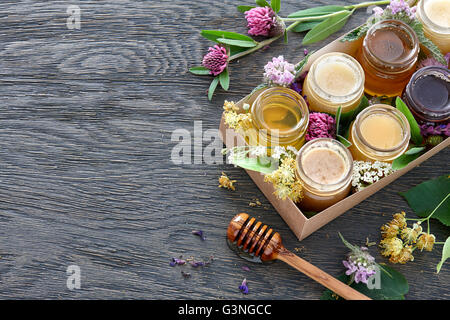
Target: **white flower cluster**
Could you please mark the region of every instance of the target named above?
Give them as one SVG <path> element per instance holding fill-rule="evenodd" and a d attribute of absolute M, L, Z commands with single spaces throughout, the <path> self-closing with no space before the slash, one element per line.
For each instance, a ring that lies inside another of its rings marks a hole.
<path fill-rule="evenodd" d="M 352 181 L 352 186 L 355 192 L 359 192 L 366 187 L 393 173 L 392 164 L 378 161 L 373 162 L 358 161 L 354 161 L 354 165 Z"/>

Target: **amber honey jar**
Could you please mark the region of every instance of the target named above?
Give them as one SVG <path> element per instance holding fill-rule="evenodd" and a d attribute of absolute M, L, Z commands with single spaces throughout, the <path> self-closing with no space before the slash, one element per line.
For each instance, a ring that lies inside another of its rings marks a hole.
<path fill-rule="evenodd" d="M 391 162 L 405 152 L 408 148 L 411 133 L 409 123 L 403 113 L 391 106 L 382 104 L 377 104 L 364 109 L 356 118 L 350 128 L 349 139 L 352 144 L 350 148 L 354 160 L 363 161 L 374 161 Z"/>
<path fill-rule="evenodd" d="M 293 146 L 298 150 L 304 144 L 306 131 L 309 123 L 309 111 L 305 100 L 296 91 L 283 87 L 274 87 L 265 90 L 258 96 L 252 105 L 250 111 L 254 128 L 256 129 L 257 141 L 249 144 L 254 145 L 260 145 L 268 147 L 281 146 Z"/>
<path fill-rule="evenodd" d="M 417 6 L 417 17 L 422 24 L 425 36 L 438 46 L 440 50 L 443 54 L 450 52 L 450 0 L 421 0 Z"/>
<path fill-rule="evenodd" d="M 373 96 L 398 96 L 402 93 L 411 76 L 415 71 L 418 58 L 419 48 L 419 44 L 417 36 L 410 26 L 403 22 L 398 20 L 384 20 L 375 24 L 368 30 L 358 54 L 357 58 L 365 72 L 365 92 Z"/>
<path fill-rule="evenodd" d="M 353 168 L 353 161 L 352 156 L 346 147 L 336 140 L 328 138 L 320 138 L 308 142 L 301 148 L 296 158 L 296 174 L 303 184 L 303 199 L 297 204 L 302 210 L 307 211 L 319 212 L 333 205 L 346 197 L 350 193 Z"/>

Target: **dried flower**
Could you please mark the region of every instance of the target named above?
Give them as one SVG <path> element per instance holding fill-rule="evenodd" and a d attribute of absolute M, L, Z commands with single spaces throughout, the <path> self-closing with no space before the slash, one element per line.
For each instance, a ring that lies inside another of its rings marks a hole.
<path fill-rule="evenodd" d="M 291 151 L 287 151 L 284 147 L 278 147 L 283 151 L 280 155 L 281 160 L 278 169 L 269 174 L 265 175 L 264 181 L 272 183 L 275 189 L 274 194 L 280 199 L 284 200 L 288 198 L 295 202 L 300 201 L 303 197 L 303 186 L 301 182 L 296 178 L 295 173 L 295 153 Z"/>
<path fill-rule="evenodd" d="M 358 161 L 354 161 L 352 181 L 352 186 L 354 191 L 358 192 L 370 185 L 389 175 L 394 172 L 392 168 L 392 164 L 378 161 L 373 162 Z"/>
<path fill-rule="evenodd" d="M 223 172 L 222 173 L 221 177 L 219 177 L 219 188 L 221 188 L 221 187 L 235 191 L 235 189 L 234 182 L 235 184 L 236 180 L 230 180 L 228 176 Z"/>
<path fill-rule="evenodd" d="M 327 114 L 318 112 L 314 112 L 309 114 L 309 126 L 306 135 L 306 141 L 310 141 L 319 138 L 335 138 L 336 130 L 336 124 L 335 119 L 331 116 Z"/>
<path fill-rule="evenodd" d="M 186 264 L 186 261 L 182 259 L 181 260 L 181 256 L 180 258 L 172 258 L 171 262 L 168 264 L 173 267 L 177 265 L 182 265 Z"/>
<path fill-rule="evenodd" d="M 412 254 L 413 250 L 412 246 L 409 245 L 402 248 L 400 252 L 396 255 L 392 255 L 389 260 L 392 263 L 397 263 L 404 264 L 410 261 L 414 261 L 414 258 Z"/>
<path fill-rule="evenodd" d="M 402 240 L 396 237 L 392 237 L 394 238 L 387 238 L 383 239 L 380 243 L 380 247 L 383 249 L 381 253 L 382 255 L 387 257 L 390 256 L 396 256 L 400 254 L 403 248 L 403 244 Z"/>
<path fill-rule="evenodd" d="M 244 294 L 248 294 L 249 290 L 249 288 L 248 288 L 246 279 L 245 279 L 241 282 L 243 283 L 239 286 L 239 290 Z"/>
<path fill-rule="evenodd" d="M 295 66 L 285 61 L 283 56 L 279 56 L 278 58 L 274 57 L 272 61 L 268 62 L 264 68 L 265 71 L 264 76 L 264 81 L 270 85 L 275 85 L 287 87 L 291 85 L 295 78 Z"/>
<path fill-rule="evenodd" d="M 235 104 L 235 102 L 231 101 L 232 102 L 225 100 L 223 108 L 226 111 L 231 111 L 238 112 L 239 110 L 239 106 L 238 108 Z"/>
<path fill-rule="evenodd" d="M 432 57 L 428 57 L 424 59 L 420 60 L 417 66 L 417 69 L 420 69 L 425 67 L 434 66 L 442 67 L 447 68 L 449 63 L 450 57 L 450 53 L 447 53 L 444 57 L 444 58 L 448 64 L 444 65 L 436 60 L 436 59 Z"/>
<path fill-rule="evenodd" d="M 203 231 L 199 230 L 194 230 L 193 229 L 192 234 L 196 235 L 200 237 L 202 241 L 206 240 L 206 236 L 205 238 Z"/>
<path fill-rule="evenodd" d="M 186 272 L 183 270 L 182 269 L 181 273 L 184 278 L 186 278 L 186 279 L 191 277 L 191 274 Z"/>
<path fill-rule="evenodd" d="M 248 34 L 255 36 L 271 36 L 269 37 L 280 35 L 284 30 L 285 26 L 283 22 L 278 17 L 271 7 L 257 7 L 249 10 L 245 12 L 245 17 L 247 21 Z"/>
<path fill-rule="evenodd" d="M 444 137 L 439 135 L 435 135 L 427 137 L 425 141 L 426 145 L 432 148 L 438 145 L 442 142 L 444 141 Z"/>
<path fill-rule="evenodd" d="M 432 251 L 435 241 L 435 236 L 432 234 L 427 233 L 424 233 L 418 238 L 417 243 L 417 248 L 421 250 L 422 252 L 425 248 L 426 251 Z"/>
<path fill-rule="evenodd" d="M 227 52 L 225 48 L 218 45 L 213 46 L 215 47 L 210 47 L 207 54 L 203 57 L 202 65 L 206 68 L 210 70 L 210 74 L 216 76 L 223 72 L 227 66 L 228 62 L 228 57 Z"/>
<path fill-rule="evenodd" d="M 413 226 L 413 228 L 409 228 L 407 227 L 401 230 L 401 238 L 407 243 L 414 243 L 417 241 L 418 237 L 422 232 L 422 228 L 419 223 L 414 223 Z"/>

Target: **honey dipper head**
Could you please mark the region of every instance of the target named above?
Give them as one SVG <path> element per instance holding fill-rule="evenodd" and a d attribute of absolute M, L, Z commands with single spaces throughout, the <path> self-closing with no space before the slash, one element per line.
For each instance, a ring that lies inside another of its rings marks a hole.
<path fill-rule="evenodd" d="M 283 246 L 280 235 L 272 229 L 258 221 L 254 218 L 245 213 L 240 213 L 231 220 L 227 232 L 228 240 L 235 244 L 244 251 L 259 258 L 263 261 L 267 261 L 276 259 L 276 255 Z"/>

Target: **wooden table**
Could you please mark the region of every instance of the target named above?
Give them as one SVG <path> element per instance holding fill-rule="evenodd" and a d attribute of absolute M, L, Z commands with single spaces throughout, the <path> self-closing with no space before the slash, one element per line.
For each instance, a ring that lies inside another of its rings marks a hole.
<path fill-rule="evenodd" d="M 76 1 L 31 1 L 3 0 L 0 4 L 0 105 L 0 298 L 101 299 L 318 299 L 324 288 L 281 262 L 270 265 L 250 265 L 239 258 L 227 246 L 224 234 L 229 221 L 237 212 L 248 212 L 280 231 L 287 248 L 331 274 L 338 275 L 343 269 L 342 262 L 347 250 L 337 237 L 340 231 L 351 243 L 363 245 L 367 240 L 379 241 L 381 225 L 388 221 L 393 213 L 403 210 L 412 215 L 405 201 L 397 194 L 423 181 L 449 172 L 450 149 L 445 150 L 301 242 L 300 243 L 243 170 L 224 164 L 174 164 L 171 160 L 172 149 L 178 142 L 171 139 L 174 129 L 186 129 L 193 135 L 194 121 L 202 121 L 203 131 L 218 128 L 224 99 L 237 101 L 260 83 L 263 67 L 273 56 L 282 55 L 294 63 L 303 57 L 302 34 L 290 34 L 290 42 L 286 46 L 281 39 L 265 50 L 232 64 L 232 80 L 229 92 L 218 91 L 212 102 L 207 101 L 206 92 L 211 78 L 194 76 L 187 72 L 188 68 L 199 64 L 210 43 L 199 35 L 201 29 L 222 29 L 246 33 L 245 18 L 234 8 L 246 2 L 234 0 L 167 1 L 96 0 Z M 409 299 L 450 299 L 450 263 L 445 264 L 439 275 L 434 273 L 441 254 L 436 249 L 433 253 L 417 252 L 414 262 L 395 267 L 407 276 L 410 287 Z M 345 28 L 327 40 L 307 47 L 311 50 L 322 46 L 363 22 L 368 16 L 364 8 L 353 15 Z M 169 266 L 170 258 L 181 256 L 202 260 L 214 257 L 213 263 L 205 267 Z M 283 0 L 281 14 L 286 15 L 296 10 L 330 3 L 322 0 L 311 3 Z M 81 289 L 68 290 L 66 269 L 71 265 L 78 265 L 81 271 Z M 80 29 L 70 29 L 66 26 L 68 5 L 80 6 Z M 218 178 L 223 170 L 237 182 L 236 192 L 218 188 Z M 433 221 L 432 230 L 441 242 L 449 235 L 449 229 Z M 246 277 L 250 291 L 247 297 L 241 294 L 238 287 Z M 204 242 L 190 231 L 202 229 L 207 238 Z M 385 261 L 375 246 L 370 249 L 380 262 Z M 263 204 L 259 208 L 248 205 L 257 198 Z M 332 0 L 332 4 L 346 4 L 358 2 Z M 192 275 L 187 279 L 181 274 L 182 270 Z M 246 264 L 251 272 L 241 269 Z"/>

